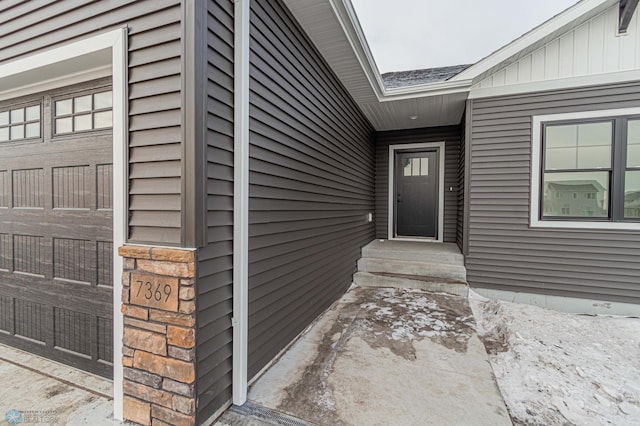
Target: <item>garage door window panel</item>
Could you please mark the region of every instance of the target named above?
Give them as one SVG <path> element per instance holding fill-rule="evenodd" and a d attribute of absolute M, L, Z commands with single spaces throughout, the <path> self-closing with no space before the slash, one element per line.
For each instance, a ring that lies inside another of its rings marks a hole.
<path fill-rule="evenodd" d="M 0 111 L 0 143 L 7 142 L 27 140 L 39 139 L 41 135 L 41 104 L 32 105 L 12 107 Z"/>
<path fill-rule="evenodd" d="M 78 96 L 55 100 L 54 105 L 54 134 L 60 135 L 106 129 L 112 128 L 112 91 L 99 91 L 101 92 L 80 95 Z"/>

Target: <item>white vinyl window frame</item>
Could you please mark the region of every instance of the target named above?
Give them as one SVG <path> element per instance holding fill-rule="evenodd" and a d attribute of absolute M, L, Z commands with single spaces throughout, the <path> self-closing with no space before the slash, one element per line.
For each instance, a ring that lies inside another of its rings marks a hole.
<path fill-rule="evenodd" d="M 445 142 L 436 142 L 432 143 L 423 143 L 405 144 L 389 145 L 389 160 L 388 193 L 388 239 L 392 240 L 422 242 L 429 242 L 442 243 L 444 230 L 444 200 L 445 186 L 444 182 L 445 172 Z M 418 238 L 394 237 L 395 221 L 395 210 L 394 205 L 395 195 L 395 157 L 397 152 L 409 150 L 421 150 L 419 149 L 430 150 L 436 149 L 439 167 L 438 198 L 438 231 L 437 238 Z"/>
<path fill-rule="evenodd" d="M 112 123 L 113 145 L 113 256 L 113 366 L 114 416 L 116 420 L 123 420 L 123 378 L 122 355 L 123 315 L 120 310 L 121 302 L 121 278 L 123 271 L 123 262 L 117 251 L 125 242 L 127 215 L 126 173 L 128 136 L 127 101 L 128 96 L 127 77 L 127 28 L 123 27 L 0 65 L 0 100 L 8 99 L 111 75 L 113 96 Z M 96 53 L 104 52 L 105 63 L 96 64 Z M 64 74 L 60 74 L 60 69 L 70 70 Z"/>
<path fill-rule="evenodd" d="M 552 220 L 543 220 L 539 217 L 541 192 L 543 123 L 548 124 L 555 122 L 606 118 L 640 114 L 640 108 L 626 108 L 622 109 L 615 109 L 533 116 L 532 120 L 531 168 L 530 195 L 530 227 L 538 228 L 574 229 L 597 230 L 640 230 L 640 222 L 616 222 L 569 220 L 556 221 Z"/>

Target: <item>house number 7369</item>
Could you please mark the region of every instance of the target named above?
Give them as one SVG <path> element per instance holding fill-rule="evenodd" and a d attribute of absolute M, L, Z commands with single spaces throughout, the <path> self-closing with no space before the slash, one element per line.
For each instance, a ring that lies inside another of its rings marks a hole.
<path fill-rule="evenodd" d="M 137 292 L 136 297 L 143 297 L 148 300 L 154 300 L 160 302 L 164 297 L 164 302 L 167 302 L 171 294 L 172 290 L 170 285 L 166 284 L 162 287 L 160 283 L 152 283 L 148 281 L 137 280 L 138 288 Z"/>

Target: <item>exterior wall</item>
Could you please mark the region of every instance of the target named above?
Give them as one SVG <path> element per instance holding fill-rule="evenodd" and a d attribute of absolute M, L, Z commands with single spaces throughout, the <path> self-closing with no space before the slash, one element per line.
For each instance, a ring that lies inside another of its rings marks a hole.
<path fill-rule="evenodd" d="M 119 248 L 119 253 L 124 259 L 124 271 L 122 279 L 122 311 L 124 315 L 123 362 L 124 418 L 142 425 L 161 424 L 184 425 L 195 425 L 195 387 L 195 305 L 194 296 L 195 256 L 193 251 L 175 249 L 128 246 Z"/>
<path fill-rule="evenodd" d="M 469 245 L 466 263 L 469 283 L 475 287 L 634 303 L 640 302 L 640 286 L 637 281 L 640 270 L 640 232 L 567 229 L 545 229 L 529 227 L 531 141 L 532 135 L 532 115 L 537 115 L 634 107 L 640 106 L 640 83 L 626 83 L 607 86 L 473 100 L 471 110 L 471 158 L 468 240 Z"/>
<path fill-rule="evenodd" d="M 373 130 L 339 81 L 304 34 L 281 1 L 253 0 L 252 5 L 250 72 L 250 216 L 249 295 L 249 378 L 253 377 L 308 325 L 349 287 L 362 247 L 374 238 L 374 226 L 367 221 L 367 213 L 374 211 L 374 149 Z"/>
<path fill-rule="evenodd" d="M 448 126 L 446 127 L 427 128 L 398 131 L 378 132 L 376 138 L 376 208 L 375 212 L 376 238 L 383 239 L 388 239 L 388 201 L 389 145 L 400 144 L 439 142 L 445 141 L 445 173 L 444 242 L 456 242 L 456 235 L 458 211 L 458 154 L 461 137 L 461 126 Z M 453 192 L 449 191 L 450 186 L 454 188 Z"/>
<path fill-rule="evenodd" d="M 496 72 L 477 84 L 474 88 L 486 88 L 589 75 L 635 70 L 640 67 L 640 32 L 638 28 L 638 13 L 634 13 L 628 28 L 627 34 L 622 36 L 617 35 L 619 15 L 619 3 L 617 2 L 605 11 L 564 34 L 547 43 L 537 50 Z"/>
<path fill-rule="evenodd" d="M 461 131 L 460 143 L 458 151 L 457 188 L 457 207 L 456 230 L 456 243 L 462 252 L 464 252 L 464 236 L 465 228 L 464 224 L 465 210 L 465 197 L 466 165 L 465 159 L 466 155 L 466 142 L 468 130 L 467 127 L 467 113 L 462 118 L 460 127 Z"/>
<path fill-rule="evenodd" d="M 182 242 L 181 227 L 181 200 L 182 184 L 181 175 L 182 129 L 181 97 L 182 83 L 181 77 L 182 4 L 179 0 L 135 1 L 127 0 L 91 2 L 73 0 L 69 1 L 18 2 L 10 1 L 0 3 L 0 36 L 2 43 L 0 50 L 0 64 L 34 53 L 126 25 L 129 29 L 129 140 L 130 144 L 129 157 L 130 219 L 128 236 L 130 241 L 178 245 Z"/>
<path fill-rule="evenodd" d="M 198 388 L 198 418 L 200 422 L 206 420 L 231 399 L 232 340 L 233 248 L 233 116 L 234 1 L 230 0 L 207 1 L 207 49 L 206 53 L 207 65 L 206 79 L 207 107 L 206 123 L 207 129 L 206 165 L 207 189 L 206 246 L 198 251 L 198 282 L 197 286 L 198 312 L 197 366 Z"/>

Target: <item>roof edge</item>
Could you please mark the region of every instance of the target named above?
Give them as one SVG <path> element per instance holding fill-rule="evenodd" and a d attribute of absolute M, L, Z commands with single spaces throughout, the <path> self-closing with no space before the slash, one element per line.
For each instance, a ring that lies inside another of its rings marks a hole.
<path fill-rule="evenodd" d="M 586 14 L 601 9 L 603 10 L 619 0 L 582 0 L 547 21 L 524 34 L 515 40 L 499 49 L 450 79 L 449 81 L 464 80 L 474 79 L 504 62 L 521 51 L 568 25 Z"/>

